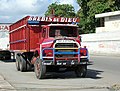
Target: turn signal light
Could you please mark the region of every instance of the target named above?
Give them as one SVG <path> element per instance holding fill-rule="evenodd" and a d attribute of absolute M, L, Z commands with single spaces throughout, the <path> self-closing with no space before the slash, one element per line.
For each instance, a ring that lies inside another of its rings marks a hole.
<path fill-rule="evenodd" d="M 81 57 L 82 56 L 87 56 L 87 49 L 84 48 L 80 50 Z"/>

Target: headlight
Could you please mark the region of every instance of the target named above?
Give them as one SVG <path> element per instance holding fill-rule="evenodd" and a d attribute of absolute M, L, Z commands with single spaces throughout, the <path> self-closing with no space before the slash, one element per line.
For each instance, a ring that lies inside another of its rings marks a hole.
<path fill-rule="evenodd" d="M 46 56 L 50 56 L 48 57 L 53 56 L 53 50 L 44 50 L 44 55 Z"/>
<path fill-rule="evenodd" d="M 80 51 L 80 55 L 83 56 L 87 56 L 87 52 L 88 52 L 86 48 L 81 48 Z"/>

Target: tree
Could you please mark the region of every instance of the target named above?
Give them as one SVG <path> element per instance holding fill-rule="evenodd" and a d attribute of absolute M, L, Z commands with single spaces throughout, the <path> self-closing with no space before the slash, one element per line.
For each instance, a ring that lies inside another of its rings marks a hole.
<path fill-rule="evenodd" d="M 120 0 L 115 0 L 114 7 L 115 5 L 114 9 L 115 8 L 114 10 L 120 10 Z"/>
<path fill-rule="evenodd" d="M 45 12 L 45 16 L 47 16 L 51 14 L 51 10 L 55 10 L 54 11 L 55 16 L 68 17 L 75 17 L 76 16 L 74 7 L 72 5 L 68 4 L 59 4 L 56 2 L 54 3 L 52 3 L 52 4 L 48 6 L 48 10 Z"/>
<path fill-rule="evenodd" d="M 95 27 L 98 22 L 97 23 L 97 19 L 95 19 L 95 14 L 103 13 L 107 12 L 116 11 L 114 10 L 119 10 L 120 8 L 120 0 L 77 0 L 77 2 L 81 8 L 77 13 L 80 18 L 80 22 L 79 26 L 81 27 L 82 31 L 79 33 L 94 33 L 95 31 Z"/>
<path fill-rule="evenodd" d="M 87 22 L 87 19 L 86 19 L 88 15 L 87 16 L 88 9 L 87 4 L 87 0 L 82 1 L 84 0 L 77 0 L 78 3 L 81 8 L 80 9 L 78 12 L 78 16 L 80 17 L 80 21 L 79 25 L 81 28 L 80 34 L 83 33 L 87 33 L 86 29 L 87 31 L 87 24 L 86 26 Z"/>

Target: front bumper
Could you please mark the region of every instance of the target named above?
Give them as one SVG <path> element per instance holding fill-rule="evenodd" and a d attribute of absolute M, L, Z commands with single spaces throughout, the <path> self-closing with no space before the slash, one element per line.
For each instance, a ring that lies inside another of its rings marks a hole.
<path fill-rule="evenodd" d="M 55 64 L 52 60 L 43 60 L 43 63 L 42 61 L 43 65 L 66 65 L 70 66 L 71 65 L 92 65 L 94 63 L 92 61 L 84 62 L 79 62 L 78 64 L 78 60 L 73 60 L 75 61 L 71 60 L 63 60 L 65 61 L 61 60 L 57 60 Z"/>
<path fill-rule="evenodd" d="M 64 51 L 60 52 L 56 52 L 54 48 L 45 48 L 42 50 L 42 54 L 41 58 L 43 62 L 44 65 L 90 65 L 93 63 L 89 61 L 88 56 L 88 52 L 86 56 L 81 56 L 80 53 L 80 49 L 79 47 L 78 52 L 62 52 Z M 67 57 L 69 58 L 65 57 L 67 58 L 63 57 L 58 58 L 55 56 L 59 54 L 60 55 L 72 55 L 70 54 L 75 55 L 77 55 L 77 57 Z M 44 53 L 45 50 L 52 50 L 53 51 L 53 55 L 51 56 L 45 56 Z"/>

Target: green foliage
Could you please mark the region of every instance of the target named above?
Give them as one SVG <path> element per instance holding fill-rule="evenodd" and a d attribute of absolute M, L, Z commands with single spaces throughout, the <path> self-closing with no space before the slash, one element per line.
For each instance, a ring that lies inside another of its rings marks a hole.
<path fill-rule="evenodd" d="M 77 13 L 80 18 L 80 22 L 79 26 L 81 27 L 82 31 L 79 32 L 82 33 L 94 33 L 95 31 L 96 24 L 98 23 L 97 20 L 96 18 L 95 20 L 95 14 L 103 13 L 108 12 L 115 11 L 120 9 L 120 0 L 77 0 L 77 2 L 81 8 Z"/>
<path fill-rule="evenodd" d="M 51 10 L 54 10 L 54 12 L 56 16 L 67 17 L 75 17 L 76 16 L 75 11 L 73 6 L 68 4 L 58 4 L 56 1 L 54 4 L 53 2 L 50 6 L 49 4 L 48 10 L 45 12 L 45 16 L 47 16 L 51 14 Z"/>

